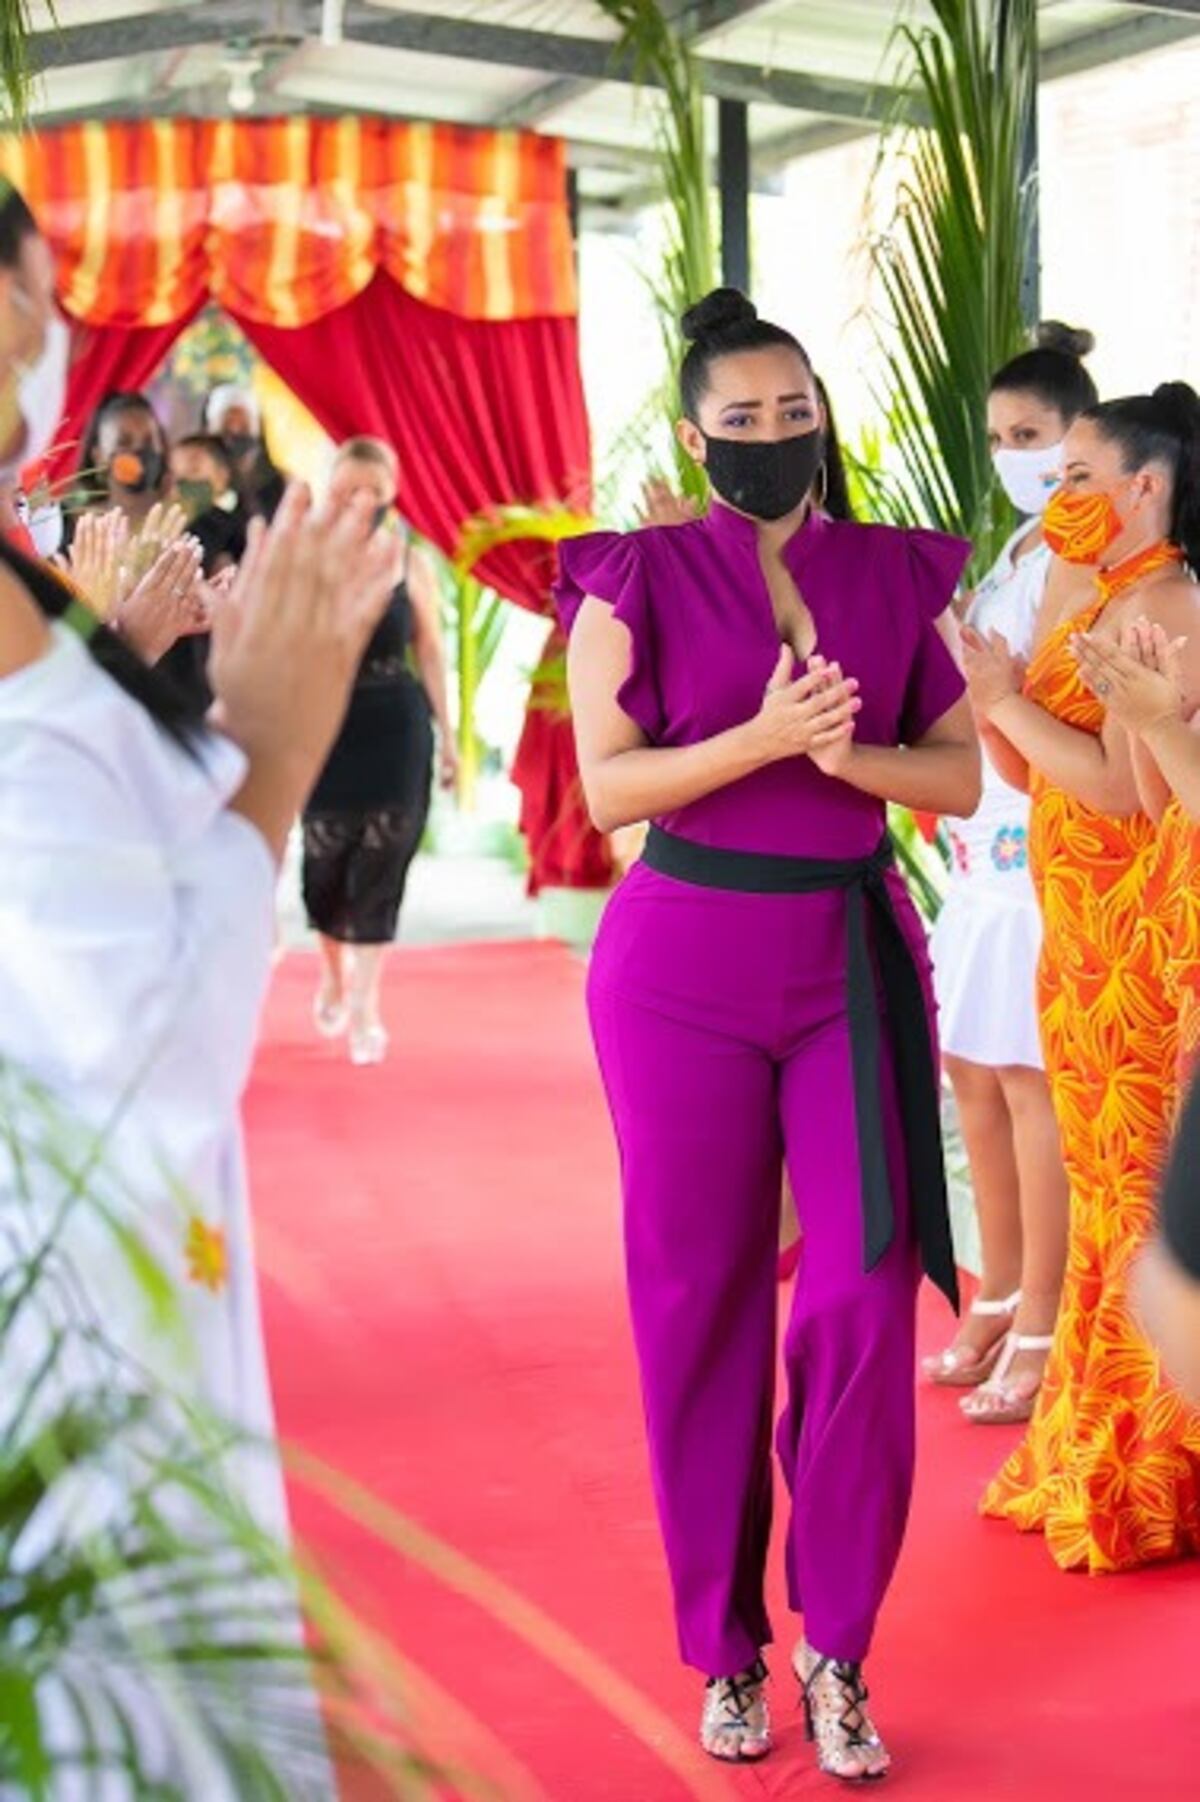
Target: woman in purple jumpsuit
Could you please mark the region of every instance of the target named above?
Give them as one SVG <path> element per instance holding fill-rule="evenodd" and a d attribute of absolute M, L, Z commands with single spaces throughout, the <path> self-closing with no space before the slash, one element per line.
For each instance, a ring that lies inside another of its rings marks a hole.
<path fill-rule="evenodd" d="M 835 454 L 807 355 L 789 333 L 759 320 L 743 295 L 720 289 L 686 315 L 680 442 L 707 470 L 716 497 L 708 516 L 692 523 L 582 538 L 562 547 L 560 592 L 581 775 L 599 829 L 651 819 L 646 851 L 609 903 L 592 961 L 588 994 L 592 1026 L 621 1154 L 629 1287 L 657 1497 L 684 1660 L 707 1675 L 701 1742 L 714 1757 L 749 1761 L 771 1749 L 761 1650 L 773 1638 L 762 1595 L 770 1521 L 777 1239 L 783 1159 L 797 1198 L 805 1248 L 784 1348 L 788 1395 L 776 1442 L 793 1503 L 786 1548 L 790 1599 L 806 1627 L 793 1659 L 822 1769 L 849 1781 L 883 1776 L 890 1761 L 866 1714 L 862 1664 L 903 1537 L 914 1466 L 914 1297 L 922 1268 L 957 1302 L 938 1122 L 932 1003 L 923 931 L 890 855 L 885 803 L 969 816 L 980 795 L 979 755 L 960 676 L 934 622 L 948 604 L 969 547 L 943 536 L 833 520 L 820 509 L 821 465 Z"/>

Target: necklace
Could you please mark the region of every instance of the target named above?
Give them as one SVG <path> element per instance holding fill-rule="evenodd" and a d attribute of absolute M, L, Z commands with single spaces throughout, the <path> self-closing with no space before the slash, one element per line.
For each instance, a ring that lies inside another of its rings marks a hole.
<path fill-rule="evenodd" d="M 1183 564 L 1185 554 L 1179 547 L 1166 540 L 1161 540 L 1135 553 L 1110 569 L 1098 569 L 1096 577 L 1097 591 L 1102 602 L 1106 605 L 1146 576 L 1172 564 Z"/>

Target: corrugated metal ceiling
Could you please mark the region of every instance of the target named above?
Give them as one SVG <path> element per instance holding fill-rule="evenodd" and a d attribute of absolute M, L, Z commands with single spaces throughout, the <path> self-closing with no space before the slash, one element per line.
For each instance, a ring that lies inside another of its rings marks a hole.
<path fill-rule="evenodd" d="M 626 77 L 612 80 L 611 23 L 593 0 L 55 0 L 59 29 L 52 30 L 44 0 L 34 0 L 34 61 L 45 70 L 34 109 L 45 120 L 137 114 L 225 111 L 236 65 L 248 71 L 253 111 L 350 109 L 485 124 L 523 124 L 570 139 L 583 201 L 608 206 L 644 192 L 657 104 Z M 930 12 L 921 0 L 666 0 L 692 40 L 712 92 L 750 100 L 751 135 L 759 177 L 792 156 L 866 130 L 886 105 L 890 50 L 898 21 L 924 22 Z M 1041 0 L 1039 11 L 1044 74 L 1048 79 L 1200 36 L 1200 17 L 1172 0 Z M 339 40 L 322 42 L 322 23 Z"/>

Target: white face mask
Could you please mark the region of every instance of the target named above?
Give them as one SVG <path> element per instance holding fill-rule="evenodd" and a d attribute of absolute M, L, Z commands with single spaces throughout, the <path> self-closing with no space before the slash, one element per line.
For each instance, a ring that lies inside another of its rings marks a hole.
<path fill-rule="evenodd" d="M 1060 484 L 1064 444 L 1060 442 L 1055 445 L 1033 449 L 999 449 L 993 452 L 993 463 L 998 479 L 1015 508 L 1024 516 L 1040 517 L 1050 496 Z"/>
<path fill-rule="evenodd" d="M 64 536 L 64 520 L 61 506 L 56 502 L 50 502 L 30 513 L 28 521 L 28 529 L 39 556 L 47 560 L 53 557 L 61 548 Z"/>
<path fill-rule="evenodd" d="M 64 411 L 70 348 L 70 333 L 67 324 L 58 314 L 53 314 L 47 325 L 43 350 L 36 363 L 20 376 L 18 386 L 21 412 L 26 425 L 26 439 L 17 459 L 22 467 L 38 461 L 50 448 Z"/>

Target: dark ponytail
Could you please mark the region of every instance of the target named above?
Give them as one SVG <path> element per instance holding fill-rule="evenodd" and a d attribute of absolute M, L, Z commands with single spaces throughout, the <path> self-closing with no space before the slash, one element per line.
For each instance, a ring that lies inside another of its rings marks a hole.
<path fill-rule="evenodd" d="M 680 370 L 680 398 L 683 415 L 698 425 L 699 408 L 710 386 L 710 366 L 722 356 L 761 349 L 783 348 L 794 352 L 809 370 L 826 415 L 824 509 L 832 518 L 852 520 L 846 471 L 827 390 L 820 377 L 815 375 L 809 355 L 791 331 L 759 318 L 755 305 L 738 289 L 723 287 L 710 292 L 681 315 L 681 331 L 689 346 Z"/>
<path fill-rule="evenodd" d="M 1183 551 L 1192 573 L 1200 576 L 1200 398 L 1188 383 L 1179 381 L 1162 384 L 1151 394 L 1119 398 L 1088 409 L 1084 416 L 1095 424 L 1101 435 L 1120 449 L 1124 471 L 1132 474 L 1152 463 L 1164 464 L 1171 474 L 1172 496 L 1168 538 Z"/>
<path fill-rule="evenodd" d="M 134 700 L 138 702 L 165 733 L 184 749 L 194 754 L 204 731 L 203 715 L 169 679 L 145 663 L 114 633 L 101 623 L 88 633 L 87 644 L 94 661 Z M 47 619 L 64 619 L 72 607 L 83 607 L 66 583 L 50 567 L 26 557 L 0 534 L 0 563 L 11 572 Z"/>

